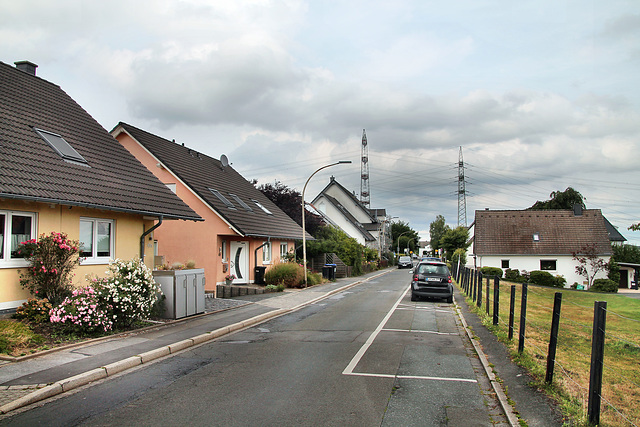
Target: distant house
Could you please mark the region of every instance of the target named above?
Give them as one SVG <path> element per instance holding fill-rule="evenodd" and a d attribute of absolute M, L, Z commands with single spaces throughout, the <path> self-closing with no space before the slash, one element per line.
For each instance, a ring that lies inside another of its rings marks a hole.
<path fill-rule="evenodd" d="M 595 245 L 598 256 L 607 262 L 612 254 L 610 239 L 606 220 L 599 209 L 576 210 L 539 210 L 507 211 L 479 210 L 475 212 L 475 220 L 472 226 L 473 243 L 470 252 L 478 268 L 485 266 L 531 271 L 538 270 L 547 271 L 554 275 L 562 275 L 566 280 L 568 286 L 576 282 L 581 285 L 585 279 L 575 273 L 576 262 L 571 254 L 589 244 Z M 598 277 L 606 278 L 606 271 L 600 273 Z"/>
<path fill-rule="evenodd" d="M 18 62 L 15 68 L 0 62 L 0 312 L 15 309 L 31 295 L 19 285 L 19 269 L 28 265 L 16 252 L 20 242 L 53 232 L 65 232 L 70 238 L 82 242 L 82 263 L 76 271 L 77 285 L 85 284 L 85 276 L 91 274 L 102 276 L 110 260 L 117 258 L 126 260 L 142 256 L 151 268 L 153 257 L 143 257 L 153 249 L 147 244 L 153 237 L 154 222 L 161 219 L 184 224 L 181 220 L 200 221 L 200 217 L 156 178 L 68 95 L 59 87 L 36 76 L 36 65 L 29 62 Z"/>
<path fill-rule="evenodd" d="M 287 254 L 295 251 L 294 241 L 302 238 L 302 228 L 242 176 L 222 156 L 222 161 L 125 123 L 120 123 L 111 131 L 112 135 L 160 180 L 204 219 L 204 223 L 178 224 L 166 224 L 155 233 L 157 254 L 164 257 L 166 264 L 194 260 L 199 268 L 205 268 L 206 289 L 214 291 L 217 284 L 223 283 L 226 275 L 232 274 L 236 277 L 234 284 L 253 283 L 256 278 L 256 266 L 262 275 L 269 266 L 284 260 Z M 308 233 L 306 239 L 314 239 Z"/>
<path fill-rule="evenodd" d="M 332 176 L 329 183 L 314 199 L 311 204 L 322 216 L 328 223 L 342 230 L 361 244 L 371 248 L 387 250 L 390 243 L 386 213 L 385 209 L 368 209 L 350 192 L 344 187 Z"/>

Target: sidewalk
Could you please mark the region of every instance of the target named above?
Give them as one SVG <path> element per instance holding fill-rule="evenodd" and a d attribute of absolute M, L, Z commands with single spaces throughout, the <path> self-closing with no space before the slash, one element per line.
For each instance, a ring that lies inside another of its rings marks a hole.
<path fill-rule="evenodd" d="M 298 309 L 304 306 L 359 284 L 394 271 L 387 269 L 355 278 L 347 278 L 301 290 L 288 290 L 283 293 L 270 293 L 244 296 L 231 299 L 207 299 L 207 306 L 204 314 L 133 332 L 86 342 L 79 345 L 50 352 L 24 360 L 12 362 L 0 361 L 0 415 L 65 392 L 94 381 L 108 377 L 154 360 Z M 503 347 L 477 320 L 477 316 L 469 312 L 461 295 L 457 294 L 456 299 L 460 308 L 459 313 L 480 340 L 478 348 L 480 359 L 485 361 L 487 374 L 491 379 L 493 366 L 509 392 L 509 396 L 529 426 L 542 425 L 561 425 L 561 417 L 550 402 L 540 393 L 532 389 L 526 383 L 527 376 L 511 362 Z M 498 394 L 505 412 L 513 413 L 513 409 L 507 401 L 499 381 L 491 381 L 496 384 Z"/>
<path fill-rule="evenodd" d="M 389 269 L 371 273 L 355 278 L 347 278 L 301 290 L 288 290 L 282 293 L 269 293 L 243 296 L 232 299 L 207 298 L 205 313 L 133 332 L 92 340 L 16 361 L 0 361 L 0 415 L 11 411 L 154 360 L 250 326 L 263 322 L 271 318 L 287 313 L 343 290 L 392 271 Z"/>

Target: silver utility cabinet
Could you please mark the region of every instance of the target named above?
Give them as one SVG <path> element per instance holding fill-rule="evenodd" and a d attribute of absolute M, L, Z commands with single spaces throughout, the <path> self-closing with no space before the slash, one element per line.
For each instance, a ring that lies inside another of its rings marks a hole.
<path fill-rule="evenodd" d="M 164 318 L 177 319 L 205 312 L 205 282 L 204 269 L 190 269 L 188 270 L 157 270 L 153 271 L 153 278 L 161 287 L 162 291 L 165 296 L 165 307 Z"/>

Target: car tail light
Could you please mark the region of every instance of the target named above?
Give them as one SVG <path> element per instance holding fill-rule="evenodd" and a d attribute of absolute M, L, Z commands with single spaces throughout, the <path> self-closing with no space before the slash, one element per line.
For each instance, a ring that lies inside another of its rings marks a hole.
<path fill-rule="evenodd" d="M 413 281 L 418 281 L 419 279 L 419 278 L 418 274 L 414 274 L 413 279 Z"/>
<path fill-rule="evenodd" d="M 448 283 L 452 283 L 452 279 L 450 275 L 448 278 Z"/>

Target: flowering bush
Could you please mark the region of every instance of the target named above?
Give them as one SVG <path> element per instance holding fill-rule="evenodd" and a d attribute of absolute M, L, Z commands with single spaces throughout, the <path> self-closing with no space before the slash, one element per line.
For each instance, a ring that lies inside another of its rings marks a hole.
<path fill-rule="evenodd" d="M 50 319 L 51 323 L 59 323 L 67 329 L 75 330 L 81 332 L 105 332 L 113 329 L 113 323 L 109 315 L 110 306 L 103 306 L 99 295 L 90 287 L 73 290 L 71 296 L 66 298 L 60 305 L 51 310 Z"/>
<path fill-rule="evenodd" d="M 225 280 L 227 280 L 232 281 L 236 279 L 236 276 L 232 274 L 229 274 L 225 276 Z"/>
<path fill-rule="evenodd" d="M 148 318 L 157 300 L 162 294 L 159 286 L 153 279 L 151 270 L 139 259 L 134 259 L 127 261 L 117 259 L 111 263 L 108 271 L 109 277 L 94 280 L 94 286 L 103 303 L 111 306 L 111 317 L 116 327 L 127 327 L 137 320 Z"/>
<path fill-rule="evenodd" d="M 72 274 L 72 270 L 79 264 L 79 253 L 78 242 L 69 240 L 65 233 L 52 232 L 49 236 L 42 234 L 38 240 L 32 239 L 21 243 L 17 252 L 31 264 L 25 271 L 19 270 L 20 276 L 20 284 L 38 298 L 45 298 L 55 305 L 59 303 L 70 294 Z"/>
<path fill-rule="evenodd" d="M 27 320 L 36 323 L 40 323 L 49 321 L 49 314 L 52 307 L 51 303 L 46 299 L 41 299 L 29 298 L 27 302 L 24 303 L 16 309 L 15 318 L 21 320 Z"/>

